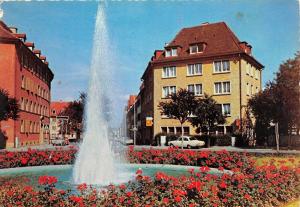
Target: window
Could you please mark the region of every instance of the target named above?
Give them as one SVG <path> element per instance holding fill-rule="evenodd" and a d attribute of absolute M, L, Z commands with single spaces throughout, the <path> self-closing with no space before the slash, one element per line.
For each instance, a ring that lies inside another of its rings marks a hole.
<path fill-rule="evenodd" d="M 163 92 L 162 96 L 163 98 L 167 98 L 169 96 L 174 93 L 176 93 L 176 86 L 167 86 L 163 87 Z"/>
<path fill-rule="evenodd" d="M 172 67 L 165 67 L 163 68 L 163 72 L 162 76 L 163 78 L 167 78 L 176 77 L 176 67 L 174 66 L 170 66 Z"/>
<path fill-rule="evenodd" d="M 184 135 L 189 135 L 190 133 L 190 128 L 188 127 L 183 127 L 184 133 Z"/>
<path fill-rule="evenodd" d="M 170 134 L 174 134 L 175 132 L 175 131 L 174 127 L 168 127 L 169 132 Z"/>
<path fill-rule="evenodd" d="M 231 92 L 230 83 L 229 81 L 225 82 L 217 82 L 214 84 L 215 90 L 215 94 L 229 94 Z"/>
<path fill-rule="evenodd" d="M 21 110 L 24 110 L 24 100 L 22 96 L 21 101 Z"/>
<path fill-rule="evenodd" d="M 221 94 L 222 92 L 222 83 L 220 82 L 216 83 L 215 84 L 215 94 Z"/>
<path fill-rule="evenodd" d="M 188 91 L 194 93 L 195 97 L 196 96 L 202 95 L 202 84 L 190 84 L 192 85 L 188 85 Z"/>
<path fill-rule="evenodd" d="M 230 82 L 223 82 L 223 93 L 230 93 Z"/>
<path fill-rule="evenodd" d="M 230 104 L 222 104 L 222 113 L 226 116 L 230 115 L 231 113 L 231 109 Z"/>
<path fill-rule="evenodd" d="M 226 72 L 230 71 L 230 64 L 229 60 L 225 60 L 221 61 L 214 61 L 214 73 L 219 73 Z"/>
<path fill-rule="evenodd" d="M 167 127 L 161 127 L 161 132 L 166 134 L 167 132 Z"/>
<path fill-rule="evenodd" d="M 165 55 L 166 57 L 177 56 L 177 48 L 170 48 L 172 49 L 167 49 Z"/>
<path fill-rule="evenodd" d="M 24 120 L 21 120 L 21 133 L 25 133 L 24 132 L 25 127 Z"/>
<path fill-rule="evenodd" d="M 21 84 L 21 88 L 24 89 L 25 87 L 25 79 L 23 75 L 22 74 L 22 78 L 21 82 L 22 80 Z"/>
<path fill-rule="evenodd" d="M 246 85 L 246 91 L 247 95 L 250 95 L 250 86 L 248 82 Z"/>
<path fill-rule="evenodd" d="M 253 85 L 251 85 L 251 95 L 255 94 L 254 93 Z"/>
<path fill-rule="evenodd" d="M 189 76 L 198 75 L 202 75 L 202 64 L 200 63 L 196 64 L 192 64 L 188 65 L 187 75 Z"/>
<path fill-rule="evenodd" d="M 194 54 L 203 52 L 204 48 L 204 44 L 193 44 L 192 46 L 191 44 L 189 48 L 190 54 Z"/>
<path fill-rule="evenodd" d="M 256 89 L 256 93 L 259 93 L 259 90 L 257 86 Z"/>

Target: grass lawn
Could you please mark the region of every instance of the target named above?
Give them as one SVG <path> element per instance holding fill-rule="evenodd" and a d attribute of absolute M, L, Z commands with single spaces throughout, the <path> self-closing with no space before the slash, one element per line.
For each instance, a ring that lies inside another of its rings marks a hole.
<path fill-rule="evenodd" d="M 256 165 L 259 166 L 266 164 L 272 163 L 276 165 L 283 165 L 281 164 L 288 166 L 294 166 L 292 167 L 299 166 L 300 164 L 300 155 L 289 155 L 285 157 L 283 156 L 272 156 L 254 157 L 254 158 L 256 161 Z"/>
<path fill-rule="evenodd" d="M 300 205 L 300 200 L 296 201 L 294 201 L 287 204 L 282 207 L 299 207 Z"/>
<path fill-rule="evenodd" d="M 259 166 L 263 165 L 267 163 L 273 163 L 276 165 L 280 165 L 284 164 L 284 165 L 293 167 L 298 166 L 300 165 L 300 155 L 289 155 L 287 156 L 270 156 L 258 157 L 254 157 L 254 158 L 256 161 L 256 165 Z M 284 205 L 283 207 L 300 207 L 300 200 L 296 200 Z"/>

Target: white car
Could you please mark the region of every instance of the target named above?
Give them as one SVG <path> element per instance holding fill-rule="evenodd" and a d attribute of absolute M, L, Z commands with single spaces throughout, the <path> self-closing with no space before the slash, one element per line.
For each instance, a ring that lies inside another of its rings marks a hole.
<path fill-rule="evenodd" d="M 201 147 L 205 145 L 205 142 L 204 141 L 200 141 L 193 137 L 183 136 L 184 137 L 179 137 L 178 139 L 173 141 L 169 141 L 169 146 L 173 146 L 182 147 L 182 144 L 184 148 L 197 148 Z"/>

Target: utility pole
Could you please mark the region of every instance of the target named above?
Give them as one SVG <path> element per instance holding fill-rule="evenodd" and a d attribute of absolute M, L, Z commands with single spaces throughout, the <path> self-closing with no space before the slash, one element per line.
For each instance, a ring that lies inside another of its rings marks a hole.
<path fill-rule="evenodd" d="M 136 101 L 135 101 L 133 106 L 134 108 L 134 125 L 133 129 L 134 135 L 134 147 L 136 144 L 136 130 L 137 132 L 136 123 L 136 108 L 135 110 Z"/>

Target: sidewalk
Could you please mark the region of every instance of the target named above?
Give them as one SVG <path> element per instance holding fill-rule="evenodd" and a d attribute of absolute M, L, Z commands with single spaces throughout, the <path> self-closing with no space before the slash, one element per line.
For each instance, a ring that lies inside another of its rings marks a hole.
<path fill-rule="evenodd" d="M 208 148 L 193 149 L 191 150 L 200 151 L 206 151 L 204 150 L 216 151 L 223 150 L 235 152 L 245 152 L 254 153 L 258 153 L 265 154 L 263 153 L 272 154 L 276 154 L 277 152 L 276 150 L 272 149 L 256 149 L 248 148 L 250 149 L 234 147 L 230 146 L 215 146 Z M 169 147 L 167 146 L 154 146 L 142 145 L 138 145 L 134 148 L 138 150 L 147 149 L 151 149 L 149 148 L 156 149 L 166 149 Z M 300 156 L 300 151 L 298 150 L 280 150 L 279 153 L 286 154 L 299 154 Z"/>

